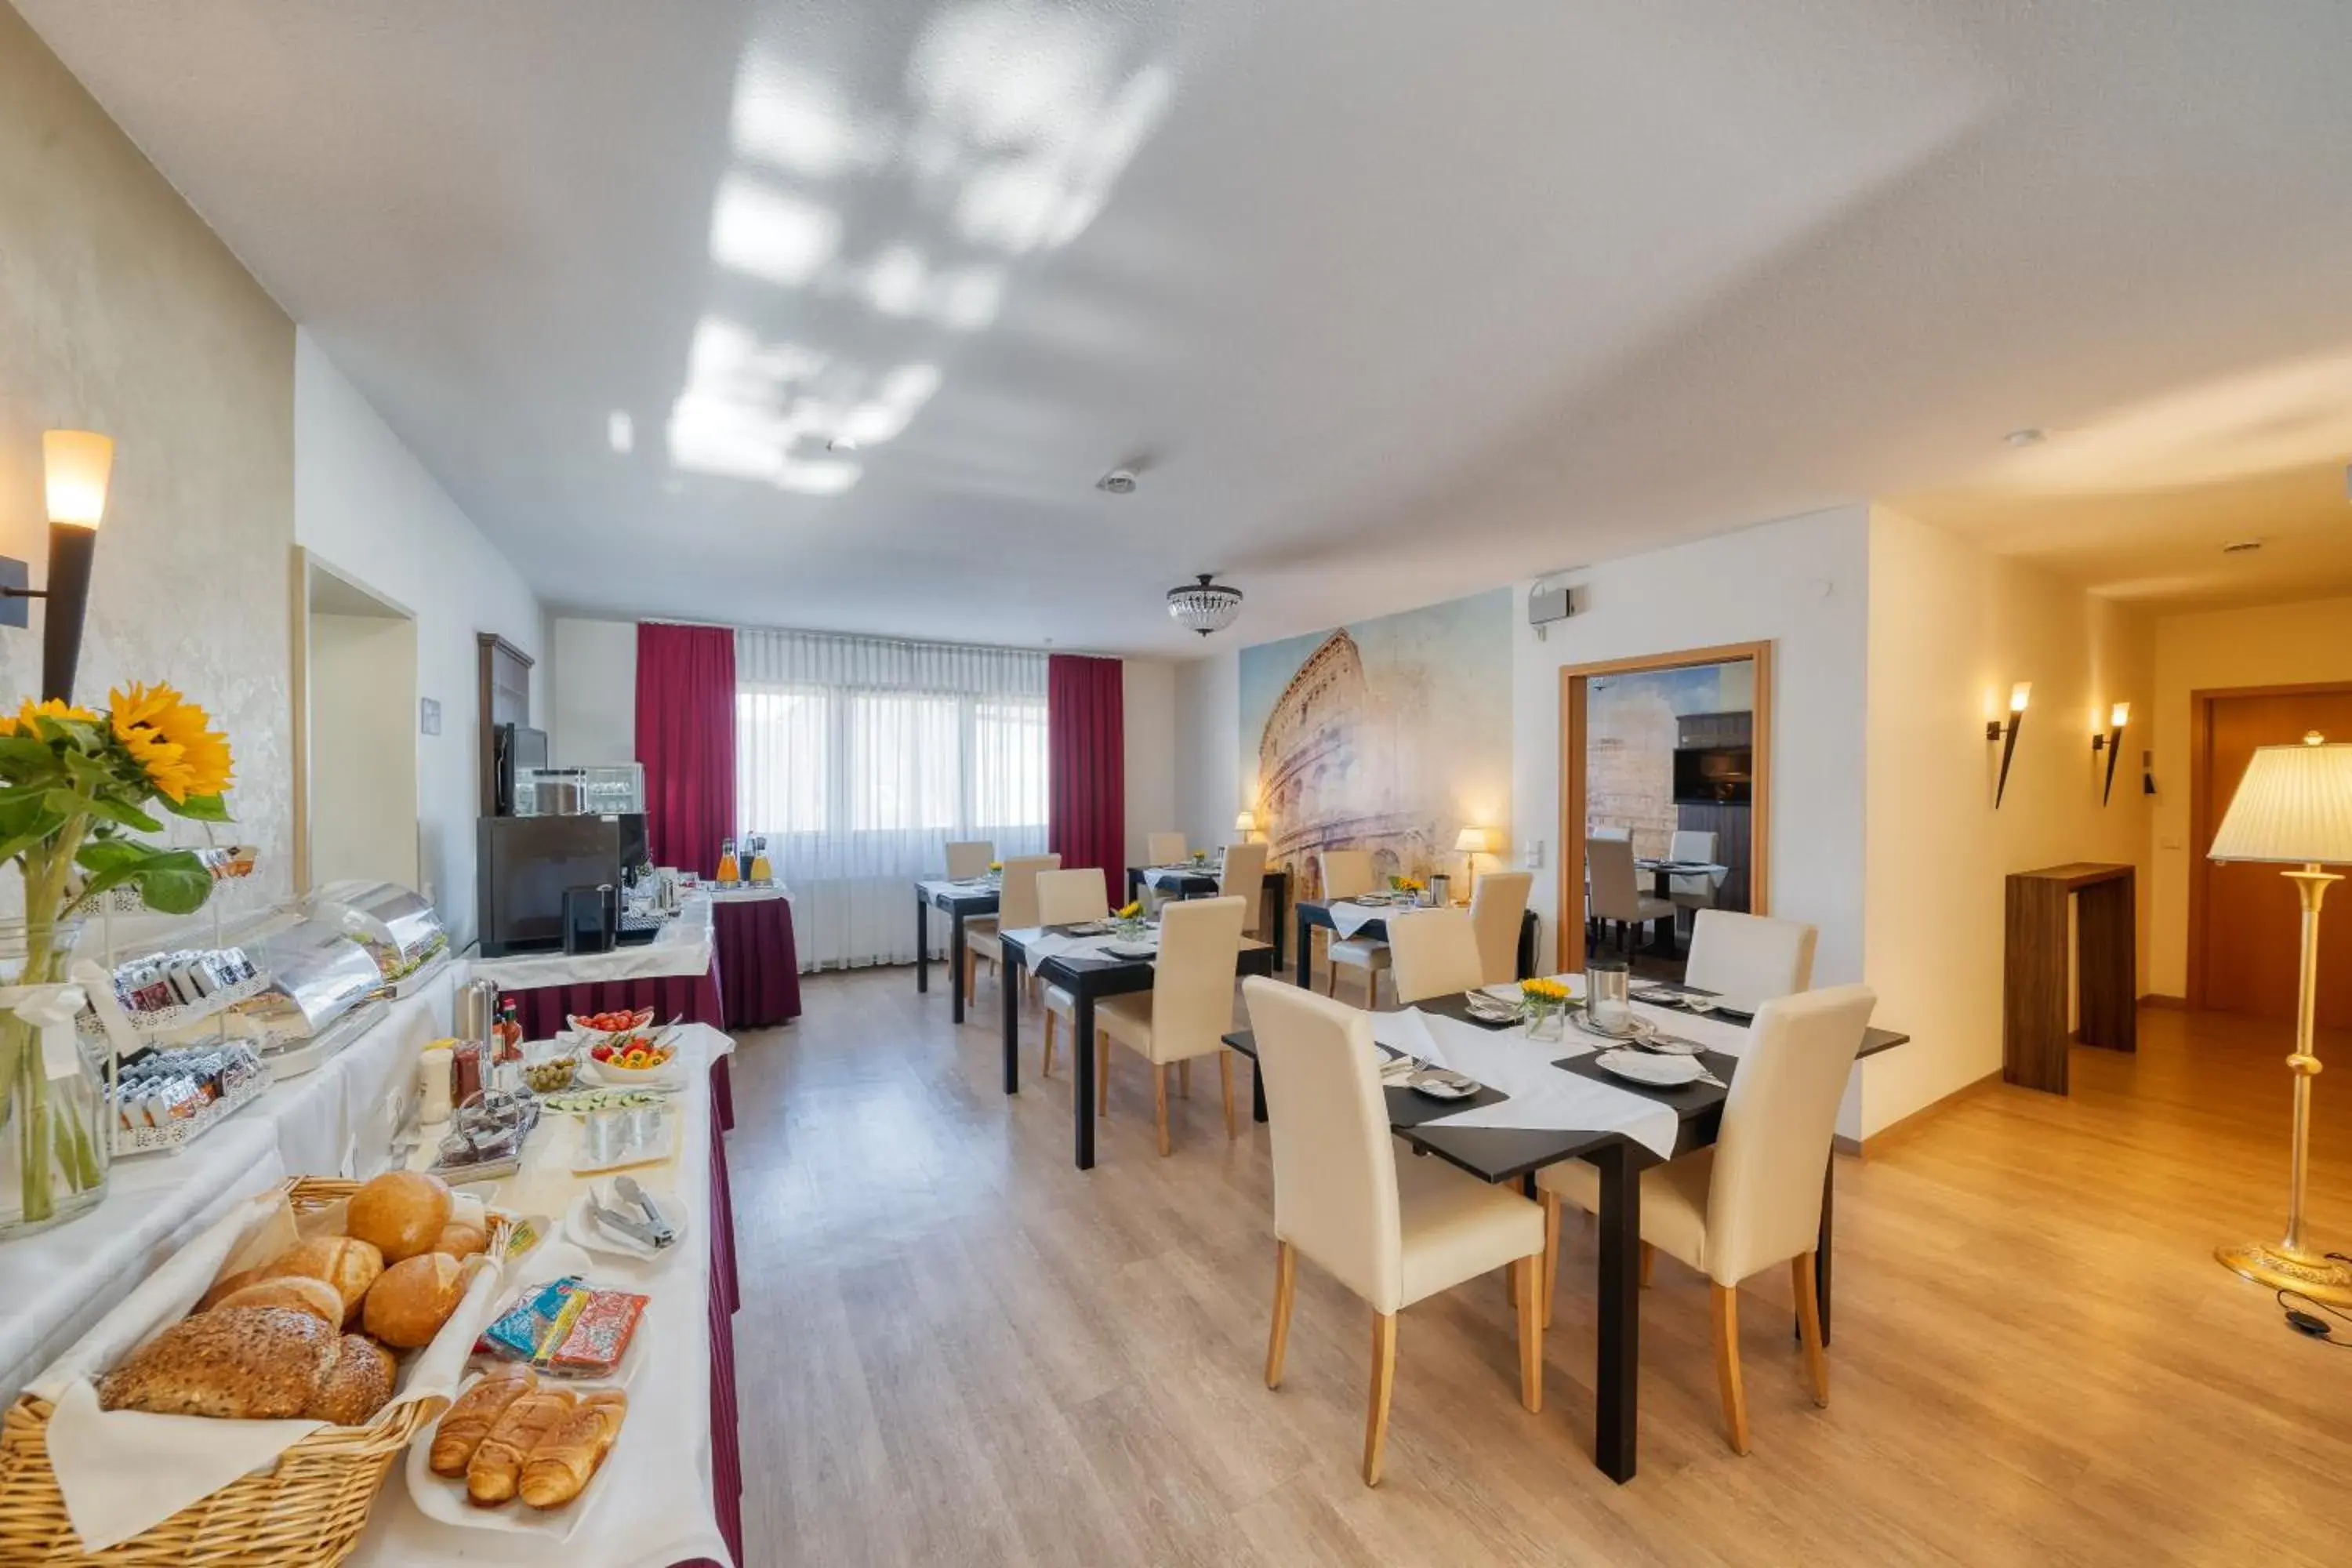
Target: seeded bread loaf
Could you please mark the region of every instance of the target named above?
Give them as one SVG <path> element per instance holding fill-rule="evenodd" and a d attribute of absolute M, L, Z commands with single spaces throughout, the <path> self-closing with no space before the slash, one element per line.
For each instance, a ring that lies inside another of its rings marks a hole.
<path fill-rule="evenodd" d="M 310 1405 L 339 1352 L 337 1330 L 308 1312 L 281 1307 L 218 1308 L 176 1323 L 131 1353 L 100 1383 L 100 1407 L 236 1419 L 299 1417 Z"/>

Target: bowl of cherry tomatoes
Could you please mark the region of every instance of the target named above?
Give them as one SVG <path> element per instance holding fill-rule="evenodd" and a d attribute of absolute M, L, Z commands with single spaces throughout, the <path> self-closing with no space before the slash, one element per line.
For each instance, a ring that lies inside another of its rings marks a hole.
<path fill-rule="evenodd" d="M 675 1047 L 650 1035 L 632 1032 L 622 1034 L 590 1047 L 589 1054 L 600 1075 L 620 1083 L 646 1081 L 662 1076 L 675 1056 Z"/>
<path fill-rule="evenodd" d="M 653 1021 L 653 1008 L 634 1011 L 626 1010 L 604 1011 L 588 1015 L 567 1015 L 566 1038 L 588 1046 L 607 1042 L 617 1037 L 647 1028 Z"/>

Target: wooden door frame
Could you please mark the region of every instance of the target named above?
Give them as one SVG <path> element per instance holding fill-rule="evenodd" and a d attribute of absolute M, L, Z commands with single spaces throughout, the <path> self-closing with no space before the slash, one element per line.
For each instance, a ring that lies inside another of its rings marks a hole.
<path fill-rule="evenodd" d="M 2212 819 L 2215 805 L 2212 773 L 2212 704 L 2218 700 L 2270 697 L 2325 696 L 2352 693 L 2352 680 L 2192 689 L 2189 694 L 2189 782 L 2188 942 L 2186 1005 L 2193 1010 L 2206 1007 L 2206 956 L 2211 862 L 2204 853 L 2220 824 Z"/>
<path fill-rule="evenodd" d="M 1766 639 L 1560 667 L 1560 843 L 1556 947 L 1559 973 L 1580 971 L 1584 959 L 1584 907 L 1585 823 L 1588 791 L 1587 682 L 1595 676 L 1649 673 L 1749 660 L 1755 670 L 1750 737 L 1753 757 L 1749 859 L 1749 910 L 1759 915 L 1769 912 L 1769 800 L 1774 641 Z"/>

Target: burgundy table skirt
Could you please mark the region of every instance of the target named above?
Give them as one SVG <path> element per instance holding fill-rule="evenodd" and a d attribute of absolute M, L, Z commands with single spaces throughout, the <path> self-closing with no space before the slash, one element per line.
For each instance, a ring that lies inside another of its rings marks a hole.
<path fill-rule="evenodd" d="M 729 1028 L 717 963 L 712 973 L 688 975 L 507 990 L 503 994 L 515 999 L 527 1039 L 549 1039 L 566 1027 L 566 1015 L 588 1015 L 602 1011 L 652 1008 L 658 1025 L 683 1015 L 687 1022 L 707 1024 L 723 1032 Z"/>
<path fill-rule="evenodd" d="M 790 900 L 778 897 L 750 900 L 715 900 L 712 909 L 721 994 L 730 1031 L 780 1026 L 801 1014 L 796 948 Z"/>
<path fill-rule="evenodd" d="M 735 1258 L 731 1195 L 722 1132 L 732 1125 L 731 1088 L 727 1058 L 713 1065 L 711 1083 L 714 1131 L 711 1151 L 711 1279 L 709 1321 L 714 1506 L 721 1534 L 740 1568 L 744 1564 L 741 1516 L 741 1476 L 732 1316 L 740 1306 L 740 1277 Z M 677 1568 L 721 1568 L 708 1559 L 696 1559 Z"/>

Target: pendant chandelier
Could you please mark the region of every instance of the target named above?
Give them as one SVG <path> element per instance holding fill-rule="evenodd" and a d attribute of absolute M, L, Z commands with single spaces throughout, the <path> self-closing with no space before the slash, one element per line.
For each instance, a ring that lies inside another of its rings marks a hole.
<path fill-rule="evenodd" d="M 1171 589 L 1167 595 L 1168 612 L 1178 624 L 1204 637 L 1230 626 L 1238 616 L 1244 595 L 1239 589 L 1213 582 L 1213 574 L 1199 574 L 1195 584 Z"/>

